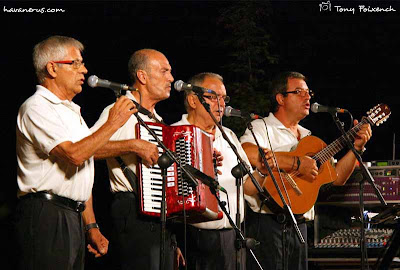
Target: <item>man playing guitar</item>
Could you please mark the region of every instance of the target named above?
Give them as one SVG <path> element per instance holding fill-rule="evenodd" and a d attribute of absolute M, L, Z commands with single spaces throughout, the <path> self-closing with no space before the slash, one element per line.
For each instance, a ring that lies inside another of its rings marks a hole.
<path fill-rule="evenodd" d="M 273 170 L 277 170 L 276 161 L 280 170 L 289 173 L 294 172 L 307 182 L 312 184 L 318 178 L 321 168 L 317 161 L 305 153 L 301 155 L 286 154 L 281 152 L 290 152 L 296 148 L 300 140 L 312 133 L 298 124 L 309 114 L 310 100 L 313 94 L 306 84 L 306 79 L 302 74 L 295 72 L 287 72 L 279 75 L 272 83 L 272 112 L 266 118 L 253 121 L 252 126 L 258 142 L 263 149 L 269 165 Z M 307 246 L 302 246 L 295 232 L 290 219 L 282 220 L 266 206 L 261 204 L 255 186 L 251 185 L 245 189 L 246 199 L 250 207 L 247 213 L 247 237 L 253 237 L 261 242 L 255 253 L 264 269 L 307 269 Z M 329 171 L 334 185 L 344 185 L 356 166 L 356 158 L 351 150 L 338 161 L 335 170 Z M 267 175 L 267 170 L 261 160 L 258 149 L 251 133 L 248 129 L 240 139 L 243 147 L 253 167 L 256 167 L 261 175 Z M 361 153 L 372 134 L 370 124 L 359 124 L 359 130 L 354 137 L 354 148 Z M 307 237 L 305 223 L 300 224 L 304 218 L 300 218 L 299 227 L 305 240 Z M 307 190 L 298 189 L 296 192 L 307 199 Z M 248 260 L 247 269 L 258 269 L 257 265 L 253 265 L 252 261 Z M 278 152 L 275 162 L 271 151 Z M 356 119 L 354 125 L 359 123 Z M 260 183 L 263 187 L 266 183 Z M 301 210 L 298 214 L 304 214 Z M 264 182 L 271 180 L 267 178 Z M 281 181 L 276 177 L 277 182 Z"/>

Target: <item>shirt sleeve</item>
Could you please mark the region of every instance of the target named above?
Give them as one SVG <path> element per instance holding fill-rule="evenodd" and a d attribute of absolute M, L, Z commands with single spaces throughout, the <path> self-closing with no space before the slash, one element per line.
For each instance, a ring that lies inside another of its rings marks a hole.
<path fill-rule="evenodd" d="M 21 120 L 21 129 L 22 133 L 29 137 L 33 144 L 37 146 L 41 151 L 47 155 L 49 155 L 51 150 L 59 144 L 66 141 L 72 141 L 72 138 L 68 135 L 69 133 L 63 123 L 58 116 L 51 108 L 47 108 L 44 106 L 40 106 L 34 105 L 27 109 Z"/>
<path fill-rule="evenodd" d="M 259 143 L 261 147 L 266 148 L 270 148 L 266 134 L 266 126 L 263 120 L 259 119 L 252 122 L 253 130 L 254 133 L 258 143 Z M 241 144 L 248 143 L 250 143 L 256 145 L 256 142 L 250 130 L 247 128 L 245 132 L 241 137 L 240 140 Z"/>

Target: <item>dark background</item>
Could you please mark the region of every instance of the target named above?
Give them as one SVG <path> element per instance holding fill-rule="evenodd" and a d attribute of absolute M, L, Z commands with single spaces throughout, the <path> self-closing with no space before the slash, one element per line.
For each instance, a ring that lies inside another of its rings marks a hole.
<path fill-rule="evenodd" d="M 241 42 L 249 42 L 260 47 L 265 43 L 257 42 L 256 34 L 247 39 L 234 38 L 235 34 L 241 36 L 236 28 L 228 28 L 226 9 L 243 4 L 235 1 L 139 1 L 128 2 L 94 1 L 67 2 L 49 1 L 44 2 L 3 1 L 0 6 L 1 44 L 1 76 L 3 101 L 1 119 L 4 126 L 1 130 L 2 140 L 6 148 L 2 164 L 3 184 L 0 190 L 0 238 L 5 240 L 2 255 L 9 259 L 14 257 L 11 249 L 5 243 L 11 243 L 11 216 L 16 194 L 15 126 L 19 106 L 35 91 L 36 80 L 32 63 L 32 50 L 35 44 L 52 35 L 66 35 L 80 40 L 85 46 L 84 59 L 89 72 L 87 77 L 94 74 L 102 78 L 123 83 L 129 83 L 127 64 L 129 57 L 135 50 L 143 48 L 154 48 L 164 53 L 170 62 L 175 80 L 186 80 L 197 72 L 209 71 L 220 73 L 224 78 L 233 107 L 267 115 L 268 109 L 265 99 L 269 92 L 267 86 L 273 75 L 282 71 L 292 70 L 300 72 L 309 77 L 308 86 L 317 93 L 313 102 L 348 109 L 356 119 L 360 119 L 371 108 L 379 103 L 389 104 L 393 114 L 382 126 L 373 129 L 373 136 L 363 157 L 364 161 L 392 159 L 394 134 L 399 133 L 398 122 L 399 96 L 397 86 L 399 79 L 400 1 L 331 1 L 331 11 L 320 10 L 322 1 L 252 1 L 260 8 L 253 14 L 243 13 L 243 19 L 256 21 L 258 30 L 267 38 L 268 51 L 272 58 L 264 61 L 262 52 L 252 58 L 257 69 L 258 82 L 252 91 L 238 87 L 250 80 L 235 57 L 245 53 Z M 82 107 L 82 114 L 89 126 L 94 124 L 103 108 L 115 100 L 112 90 L 100 88 L 93 89 L 84 84 L 83 92 L 73 100 Z M 95 205 L 98 220 L 106 234 L 109 226 L 107 222 L 109 196 L 105 162 L 96 162 Z M 314 134 L 329 143 L 340 135 L 329 114 L 312 114 L 301 124 L 312 130 Z M 168 124 L 178 121 L 184 112 L 182 95 L 172 90 L 170 99 L 157 104 L 157 111 Z M 43 8 L 64 8 L 64 13 L 48 13 L 6 12 L 13 8 Z M 391 6 L 396 12 L 362 13 L 358 12 L 358 5 L 386 8 Z M 244 122 L 229 119 L 226 125 L 239 133 L 244 129 Z M 356 8 L 355 14 L 336 11 L 335 5 Z M 107 257 L 90 263 L 99 267 L 106 264 Z M 343 115 L 342 119 L 349 127 L 349 117 Z M 400 159 L 398 152 L 394 159 Z"/>

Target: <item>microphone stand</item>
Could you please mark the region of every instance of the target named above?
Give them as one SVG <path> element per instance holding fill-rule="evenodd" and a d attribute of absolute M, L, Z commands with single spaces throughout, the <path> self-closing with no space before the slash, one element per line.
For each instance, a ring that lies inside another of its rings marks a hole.
<path fill-rule="evenodd" d="M 210 190 L 211 192 L 216 198 L 221 209 L 224 213 L 226 217 L 227 217 L 230 224 L 235 231 L 238 239 L 236 240 L 237 250 L 237 256 L 240 256 L 240 254 L 239 250 L 244 247 L 247 247 L 252 255 L 257 264 L 261 270 L 264 270 L 255 255 L 252 249 L 259 243 L 253 239 L 246 239 L 243 235 L 239 227 L 238 227 L 230 216 L 226 209 L 226 203 L 221 201 L 219 197 L 216 192 L 215 188 L 210 186 Z M 240 171 L 239 174 L 240 174 L 242 178 L 246 173 L 244 173 L 244 168 L 246 167 L 242 166 L 240 163 L 231 170 L 233 171 Z M 236 269 L 241 269 L 241 263 L 238 263 L 238 258 L 240 257 L 237 257 L 237 260 Z M 239 166 L 240 168 L 237 167 Z"/>
<path fill-rule="evenodd" d="M 262 187 L 260 185 L 253 175 L 251 174 L 247 164 L 245 163 L 239 154 L 236 147 L 233 144 L 228 137 L 223 129 L 222 125 L 217 121 L 215 117 L 210 110 L 209 105 L 204 99 L 202 95 L 198 94 L 196 94 L 202 104 L 213 120 L 220 131 L 222 135 L 225 140 L 229 145 L 233 151 L 242 167 L 245 172 L 245 174 L 248 174 L 252 181 L 258 191 L 258 192 L 262 193 L 263 191 Z"/>
<path fill-rule="evenodd" d="M 240 204 L 240 200 L 241 196 L 240 187 L 241 187 L 243 182 L 243 178 L 245 175 L 242 164 L 240 163 L 233 168 L 232 167 L 231 174 L 235 177 L 236 181 L 236 192 L 237 196 L 236 200 L 237 204 L 236 223 L 239 227 L 241 223 Z M 236 269 L 238 270 L 242 269 L 241 266 L 241 255 L 243 246 L 243 242 L 241 238 L 240 240 L 237 233 L 236 242 Z"/>
<path fill-rule="evenodd" d="M 167 169 L 169 167 L 174 163 L 176 163 L 182 171 L 186 174 L 191 185 L 195 186 L 199 185 L 197 181 L 189 171 L 183 166 L 180 163 L 172 151 L 165 146 L 158 137 L 155 133 L 144 121 L 138 114 L 136 111 L 135 115 L 138 121 L 151 135 L 157 142 L 160 147 L 165 151 L 159 158 L 158 163 L 162 171 L 163 184 L 162 189 L 161 211 L 160 218 L 161 226 L 161 230 L 160 261 L 160 268 L 164 270 L 165 264 L 165 256 L 164 252 L 165 250 L 166 220 L 165 185 L 166 185 Z"/>
<path fill-rule="evenodd" d="M 238 162 L 241 166 L 245 173 L 242 175 L 248 174 L 251 180 L 259 192 L 262 194 L 263 190 L 256 179 L 251 173 L 247 165 L 240 156 L 236 148 L 230 140 L 223 129 L 222 125 L 220 124 L 212 113 L 210 109 L 209 105 L 205 100 L 202 94 L 195 92 L 201 103 L 206 110 L 209 114 L 220 131 L 222 135 L 225 140 L 230 146 L 232 150 L 236 156 L 238 160 Z M 228 219 L 231 225 L 235 230 L 237 235 L 240 239 L 241 242 L 246 241 L 240 230 L 230 217 L 229 215 L 220 204 L 220 205 Z M 250 251 L 254 259 L 257 263 L 262 270 L 262 268 L 251 248 Z M 220 203 L 218 196 L 214 194 L 217 198 L 218 202 Z M 237 211 L 241 211 L 238 208 Z"/>
<path fill-rule="evenodd" d="M 361 260 L 361 269 L 364 270 L 365 268 L 365 260 L 367 257 L 367 253 L 365 237 L 364 218 L 364 196 L 363 198 L 364 185 L 365 179 L 372 186 L 374 190 L 376 195 L 380 201 L 383 206 L 388 206 L 384 199 L 380 191 L 377 187 L 373 178 L 366 166 L 363 162 L 361 157 L 355 148 L 350 138 L 348 133 L 343 128 L 344 124 L 340 120 L 337 115 L 337 113 L 330 112 L 335 123 L 342 134 L 345 142 L 347 146 L 354 154 L 359 163 L 363 177 L 363 178 L 360 182 L 360 217 L 361 221 L 360 238 Z"/>
<path fill-rule="evenodd" d="M 274 176 L 271 168 L 268 163 L 263 150 L 259 144 L 259 143 L 254 133 L 253 128 L 251 121 L 247 121 L 247 126 L 251 133 L 256 143 L 259 153 L 260 156 L 265 167 L 266 167 L 271 178 L 279 195 L 284 207 L 283 208 L 289 215 L 291 219 L 297 235 L 299 240 L 301 244 L 305 244 L 305 240 L 298 226 L 297 221 L 290 207 L 287 203 Z M 286 247 L 284 242 L 283 245 L 283 269 L 286 269 L 286 261 L 284 257 L 287 252 L 285 252 Z M 287 228 L 285 226 L 282 232 L 283 236 L 283 239 L 286 239 Z M 264 196 L 266 196 L 265 193 Z"/>
<path fill-rule="evenodd" d="M 173 164 L 173 160 L 169 158 L 167 154 L 163 154 L 159 157 L 158 162 L 158 164 L 162 170 L 162 194 L 161 207 L 160 220 L 161 228 L 161 232 L 160 259 L 160 269 L 164 269 L 165 267 L 165 254 L 166 232 L 166 194 L 167 172 L 167 168 L 171 166 Z"/>
<path fill-rule="evenodd" d="M 167 172 L 167 168 L 171 166 L 174 162 L 186 174 L 191 185 L 195 186 L 199 185 L 197 181 L 189 171 L 183 166 L 182 166 L 173 152 L 165 146 L 155 133 L 144 121 L 139 115 L 139 112 L 134 113 L 134 114 L 138 121 L 150 134 L 157 142 L 160 147 L 164 150 L 164 153 L 159 157 L 158 164 L 162 171 L 162 177 L 163 181 L 162 188 L 162 193 L 161 208 L 160 219 L 161 233 L 160 237 L 161 241 L 160 246 L 160 268 L 161 270 L 165 269 L 165 250 L 166 228 L 166 192 Z M 115 95 L 118 99 L 121 95 L 122 88 L 121 90 L 114 90 Z M 138 103 L 132 100 L 137 107 Z"/>

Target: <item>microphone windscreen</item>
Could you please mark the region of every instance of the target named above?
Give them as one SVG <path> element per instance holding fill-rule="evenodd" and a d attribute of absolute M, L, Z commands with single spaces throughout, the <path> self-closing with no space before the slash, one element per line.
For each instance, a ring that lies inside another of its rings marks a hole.
<path fill-rule="evenodd" d="M 98 77 L 95 75 L 91 75 L 87 80 L 88 85 L 94 88 L 95 87 L 97 86 L 98 81 Z"/>
<path fill-rule="evenodd" d="M 184 82 L 181 80 L 179 80 L 175 82 L 174 85 L 175 90 L 177 90 L 179 92 L 183 90 L 183 88 L 182 90 Z"/>
<path fill-rule="evenodd" d="M 224 115 L 228 117 L 232 116 L 231 115 L 232 109 L 234 109 L 230 106 L 226 106 L 224 111 Z"/>
<path fill-rule="evenodd" d="M 311 106 L 311 111 L 315 113 L 318 113 L 319 112 L 319 108 L 320 104 L 316 103 L 313 103 Z"/>

